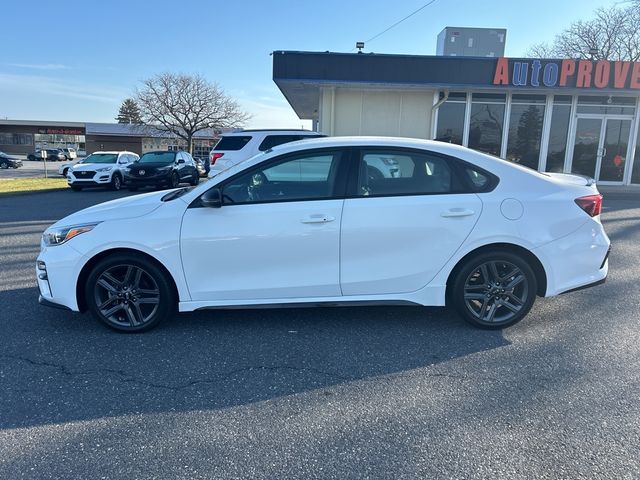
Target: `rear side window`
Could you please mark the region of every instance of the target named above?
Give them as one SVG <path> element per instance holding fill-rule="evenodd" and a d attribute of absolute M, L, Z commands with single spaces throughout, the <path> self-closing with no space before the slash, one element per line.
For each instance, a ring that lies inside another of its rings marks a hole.
<path fill-rule="evenodd" d="M 214 148 L 214 150 L 233 151 L 237 151 L 242 149 L 252 138 L 251 136 L 223 136 Z"/>
<path fill-rule="evenodd" d="M 467 177 L 471 184 L 474 191 L 482 191 L 486 189 L 489 185 L 491 180 L 488 176 L 481 172 L 470 167 L 465 167 L 464 170 Z"/>
<path fill-rule="evenodd" d="M 296 135 L 290 134 L 288 135 L 269 135 L 265 137 L 265 138 L 258 147 L 260 151 L 265 151 L 276 146 L 291 142 L 296 141 L 307 138 L 314 138 L 313 136 L 305 135 Z"/>
<path fill-rule="evenodd" d="M 389 151 L 371 151 L 362 151 L 359 167 L 357 194 L 361 196 L 383 196 L 437 194 L 443 194 L 461 191 L 461 187 L 453 169 L 445 158 L 425 153 Z"/>

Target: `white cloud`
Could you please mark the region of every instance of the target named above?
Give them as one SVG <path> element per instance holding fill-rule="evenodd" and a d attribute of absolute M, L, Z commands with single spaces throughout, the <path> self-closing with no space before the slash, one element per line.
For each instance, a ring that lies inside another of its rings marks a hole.
<path fill-rule="evenodd" d="M 13 67 L 28 69 L 45 70 L 64 70 L 71 69 L 71 67 L 66 65 L 60 64 L 54 64 L 50 63 L 46 64 L 33 64 L 11 63 L 4 64 Z"/>
<path fill-rule="evenodd" d="M 0 85 L 6 91 L 16 91 L 42 93 L 49 95 L 66 97 L 94 101 L 110 103 L 118 103 L 130 93 L 128 90 L 111 87 L 107 87 L 96 85 L 65 79 L 60 79 L 30 75 L 21 75 L 0 73 Z"/>

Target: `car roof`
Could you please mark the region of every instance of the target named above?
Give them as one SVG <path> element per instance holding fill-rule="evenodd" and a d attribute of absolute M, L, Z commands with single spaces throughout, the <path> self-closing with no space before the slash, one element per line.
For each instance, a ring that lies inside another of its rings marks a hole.
<path fill-rule="evenodd" d="M 96 151 L 91 153 L 94 154 L 130 154 L 139 155 L 134 152 L 126 151 Z"/>
<path fill-rule="evenodd" d="M 300 134 L 307 135 L 311 136 L 322 135 L 321 133 L 304 129 L 247 129 L 249 130 L 244 130 L 225 133 L 221 135 L 221 137 L 236 136 L 245 136 L 249 133 L 260 133 L 268 135 L 272 133 L 275 134 Z"/>

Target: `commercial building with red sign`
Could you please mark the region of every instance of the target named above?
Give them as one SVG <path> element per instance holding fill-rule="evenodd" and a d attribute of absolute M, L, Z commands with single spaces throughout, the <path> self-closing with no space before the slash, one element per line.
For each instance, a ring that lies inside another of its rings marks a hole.
<path fill-rule="evenodd" d="M 602 184 L 640 184 L 640 148 L 638 136 L 640 121 L 640 62 L 450 56 L 433 56 L 283 51 L 275 51 L 273 55 L 273 79 L 300 118 L 312 120 L 316 129 L 328 135 L 377 135 L 402 136 L 449 141 L 495 155 L 540 171 L 572 172 L 590 176 Z"/>
<path fill-rule="evenodd" d="M 182 139 L 153 127 L 140 125 L 100 123 L 57 122 L 31 121 L 27 120 L 0 120 L 0 151 L 15 155 L 28 155 L 38 149 L 74 148 L 81 154 L 89 154 L 96 151 L 117 151 L 128 150 L 139 154 L 153 150 L 174 150 L 186 148 L 186 144 Z M 217 137 L 213 130 L 207 129 L 196 134 L 194 138 L 194 157 L 208 158 L 209 152 Z"/>

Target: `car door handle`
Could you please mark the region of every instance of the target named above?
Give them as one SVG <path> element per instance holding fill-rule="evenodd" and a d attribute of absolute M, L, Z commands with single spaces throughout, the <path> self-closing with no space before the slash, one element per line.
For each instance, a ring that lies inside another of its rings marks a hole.
<path fill-rule="evenodd" d="M 302 223 L 308 224 L 323 223 L 327 223 L 335 220 L 335 218 L 331 216 L 323 214 L 313 214 L 315 215 L 310 215 L 302 219 L 301 220 Z"/>
<path fill-rule="evenodd" d="M 475 214 L 475 211 L 469 209 L 459 208 L 453 208 L 448 210 L 441 213 L 441 217 L 450 218 L 455 217 L 459 217 L 470 216 Z"/>

